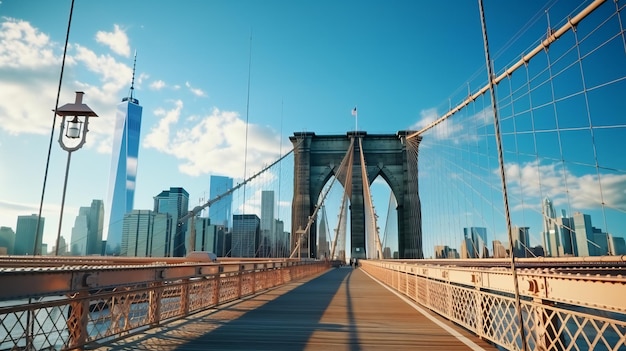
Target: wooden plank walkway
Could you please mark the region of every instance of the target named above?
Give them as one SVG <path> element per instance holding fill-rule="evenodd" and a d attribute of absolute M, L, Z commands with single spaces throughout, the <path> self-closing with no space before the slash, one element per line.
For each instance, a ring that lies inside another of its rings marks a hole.
<path fill-rule="evenodd" d="M 371 350 L 496 350 L 493 346 L 438 316 L 427 317 L 359 269 L 344 267 L 330 270 L 318 276 L 293 283 L 177 321 L 116 342 L 98 350 L 144 350 L 148 351 L 185 350 L 337 350 L 358 351 Z M 452 328 L 459 337 L 454 336 L 439 325 Z"/>

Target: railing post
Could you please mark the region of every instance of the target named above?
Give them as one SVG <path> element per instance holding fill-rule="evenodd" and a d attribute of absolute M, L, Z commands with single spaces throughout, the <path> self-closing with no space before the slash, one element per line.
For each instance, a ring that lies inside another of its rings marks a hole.
<path fill-rule="evenodd" d="M 152 284 L 153 286 L 149 293 L 149 313 L 148 320 L 150 325 L 154 327 L 160 324 L 161 299 L 163 288 L 163 281 L 157 281 Z"/>
<path fill-rule="evenodd" d="M 476 334 L 481 338 L 487 338 L 487 324 L 489 320 L 489 311 L 485 310 L 483 304 L 482 291 L 480 286 L 476 286 L 475 289 L 476 323 Z"/>
<path fill-rule="evenodd" d="M 219 269 L 218 273 L 214 275 L 213 298 L 212 304 L 215 305 L 219 304 L 220 302 L 221 276 L 222 266 L 220 266 Z"/>
<path fill-rule="evenodd" d="M 252 271 L 252 283 L 251 292 L 253 295 L 256 291 L 256 284 L 258 271 L 257 266 L 258 265 L 254 264 L 254 268 Z"/>
<path fill-rule="evenodd" d="M 69 304 L 69 313 L 67 321 L 67 325 L 69 334 L 69 338 L 67 348 L 70 349 L 82 349 L 82 346 L 86 343 L 88 336 L 87 328 L 89 308 L 89 293 L 87 290 L 79 291 L 79 292 L 71 298 L 71 302 Z"/>
<path fill-rule="evenodd" d="M 191 279 L 187 278 L 182 280 L 181 293 L 181 309 L 180 311 L 181 315 L 186 316 L 189 314 L 189 298 L 190 291 L 189 287 L 190 283 L 190 280 Z"/>
<path fill-rule="evenodd" d="M 238 276 L 237 296 L 237 299 L 240 299 L 242 296 L 242 291 L 243 277 L 245 266 L 243 265 L 239 265 Z"/>
<path fill-rule="evenodd" d="M 556 314 L 550 314 L 549 308 L 553 306 L 553 303 L 539 298 L 534 298 L 533 301 L 532 308 L 536 325 L 532 327 L 531 334 L 533 333 L 533 329 L 536 337 L 536 348 L 539 350 L 548 350 L 548 346 L 553 344 L 556 345 L 564 345 L 561 340 L 558 342 L 554 343 L 555 339 L 562 339 L 557 335 L 556 331 L 560 330 L 560 320 Z"/>

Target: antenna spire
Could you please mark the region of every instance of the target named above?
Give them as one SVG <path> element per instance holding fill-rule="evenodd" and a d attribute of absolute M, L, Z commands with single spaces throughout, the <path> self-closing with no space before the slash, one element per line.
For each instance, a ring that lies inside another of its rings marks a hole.
<path fill-rule="evenodd" d="M 135 50 L 133 67 L 132 78 L 130 90 L 130 100 L 133 101 L 134 101 L 134 83 L 135 77 L 136 65 L 137 51 Z"/>

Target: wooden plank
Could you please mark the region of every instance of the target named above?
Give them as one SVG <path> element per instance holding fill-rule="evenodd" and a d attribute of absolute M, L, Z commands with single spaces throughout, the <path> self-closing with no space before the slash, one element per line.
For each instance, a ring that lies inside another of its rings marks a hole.
<path fill-rule="evenodd" d="M 116 342 L 99 350 L 183 350 L 187 351 L 206 350 L 387 350 L 470 350 L 471 348 L 437 325 L 358 269 L 345 267 L 330 270 L 319 276 L 288 284 L 261 294 L 208 311 Z M 496 350 L 493 346 L 471 335 L 449 322 L 437 317 L 479 346 L 488 350 Z"/>

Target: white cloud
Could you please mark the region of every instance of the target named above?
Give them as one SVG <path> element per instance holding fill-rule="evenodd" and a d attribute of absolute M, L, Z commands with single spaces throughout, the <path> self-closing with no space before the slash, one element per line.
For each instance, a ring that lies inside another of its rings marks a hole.
<path fill-rule="evenodd" d="M 185 83 L 185 84 L 188 89 L 189 89 L 191 93 L 199 97 L 203 97 L 207 94 L 203 91 L 201 89 L 192 87 L 190 83 L 188 82 Z"/>
<path fill-rule="evenodd" d="M 534 203 L 540 204 L 542 198 L 547 196 L 551 198 L 555 206 L 566 207 L 571 206 L 571 210 L 583 210 L 602 207 L 602 193 L 604 204 L 610 208 L 626 211 L 626 175 L 608 174 L 596 175 L 598 174 L 589 174 L 577 176 L 558 163 L 542 165 L 536 161 L 522 164 L 506 164 L 506 175 L 508 183 L 512 186 L 511 194 L 518 194 L 523 193 L 525 197 L 535 198 Z"/>
<path fill-rule="evenodd" d="M 166 111 L 164 109 L 160 108 L 154 111 L 155 116 L 162 117 L 159 121 L 146 136 L 143 143 L 143 147 L 152 148 L 162 152 L 169 153 L 169 143 L 171 125 L 175 124 L 178 120 L 183 106 L 183 102 L 179 100 L 174 102 L 175 106 L 172 110 Z"/>
<path fill-rule="evenodd" d="M 3 17 L 0 27 L 0 88 L 3 96 L 0 100 L 0 129 L 13 135 L 30 134 L 49 134 L 58 84 L 63 46 L 52 41 L 28 22 Z M 117 61 L 108 54 L 98 55 L 91 50 L 78 44 L 69 44 L 62 93 L 59 100 L 61 105 L 74 100 L 74 91 L 85 91 L 85 103 L 101 117 L 90 120 L 90 130 L 85 148 L 92 148 L 105 153 L 110 152 L 114 118 L 107 118 L 115 115 L 115 108 L 123 91 L 129 88 L 132 71 L 130 67 Z M 76 79 L 78 71 L 82 80 Z M 93 84 L 85 81 L 98 82 Z"/>
<path fill-rule="evenodd" d="M 429 135 L 433 135 L 436 139 L 440 140 L 447 139 L 453 139 L 456 134 L 462 130 L 462 126 L 455 124 L 448 118 L 440 123 L 428 131 Z M 420 111 L 420 118 L 411 128 L 411 130 L 421 130 L 435 121 L 440 117 L 436 109 L 432 108 Z"/>
<path fill-rule="evenodd" d="M 0 67 L 5 68 L 21 68 L 38 69 L 42 67 L 56 67 L 60 61 L 60 57 L 55 57 L 53 53 L 54 46 L 47 35 L 32 27 L 29 22 L 10 18 L 5 18 L 0 27 Z"/>
<path fill-rule="evenodd" d="M 183 173 L 194 176 L 202 174 L 217 173 L 236 178 L 243 176 L 246 125 L 236 112 L 215 110 L 209 115 L 199 117 L 191 126 L 178 126 L 183 104 L 178 100 L 172 109 L 168 111 L 161 109 L 154 112 L 162 118 L 145 138 L 143 146 L 155 149 L 175 157 L 182 161 L 178 169 Z M 272 130 L 261 126 L 250 124 L 248 130 L 247 170 L 261 170 L 263 166 L 271 163 L 278 158 L 280 137 Z"/>
<path fill-rule="evenodd" d="M 129 41 L 127 36 L 125 32 L 115 23 L 113 32 L 98 31 L 96 34 L 96 41 L 107 46 L 114 52 L 125 57 L 130 57 L 130 50 Z"/>
<path fill-rule="evenodd" d="M 423 135 L 432 137 L 438 140 L 448 140 L 457 144 L 465 142 L 478 140 L 479 136 L 477 129 L 489 124 L 493 123 L 493 114 L 490 108 L 485 108 L 471 115 L 464 115 L 460 112 L 445 119 L 422 134 Z M 421 110 L 419 119 L 415 124 L 411 126 L 411 130 L 420 130 L 430 125 L 441 117 L 435 108 Z"/>
<path fill-rule="evenodd" d="M 160 90 L 166 86 L 166 84 L 164 81 L 160 80 L 156 80 L 151 83 L 149 87 L 153 90 Z"/>
<path fill-rule="evenodd" d="M 0 128 L 9 133 L 16 135 L 28 133 L 43 134 L 49 134 L 56 89 L 61 58 L 54 55 L 56 44 L 50 41 L 48 36 L 42 33 L 27 22 L 9 18 L 3 18 L 0 27 L 0 88 L 2 94 L 0 101 Z M 41 102 L 49 102 L 46 107 Z"/>

